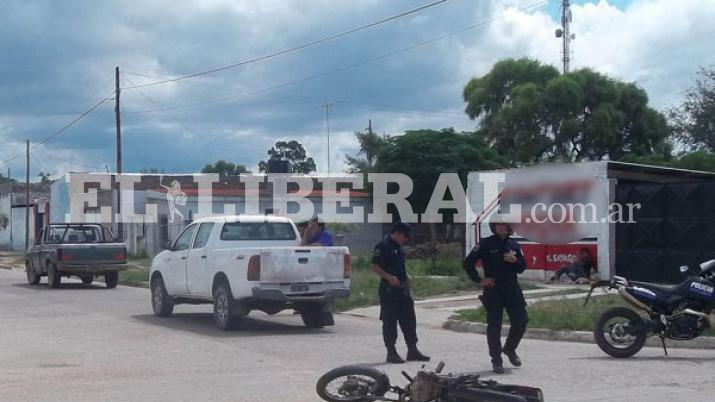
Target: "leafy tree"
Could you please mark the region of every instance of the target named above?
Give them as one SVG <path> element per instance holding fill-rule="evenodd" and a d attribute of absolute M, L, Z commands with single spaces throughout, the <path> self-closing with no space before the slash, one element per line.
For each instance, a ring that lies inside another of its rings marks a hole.
<path fill-rule="evenodd" d="M 695 151 L 682 154 L 677 157 L 665 157 L 656 155 L 636 157 L 628 157 L 623 160 L 628 162 L 676 168 L 694 170 L 715 172 L 715 154 L 705 151 Z"/>
<path fill-rule="evenodd" d="M 1 184 L 9 182 L 15 182 L 16 180 L 11 178 L 5 177 L 1 172 L 0 175 L 0 184 Z"/>
<path fill-rule="evenodd" d="M 46 173 L 41 171 L 38 175 L 39 178 L 40 176 L 40 182 L 46 184 L 51 182 L 50 174 Z"/>
<path fill-rule="evenodd" d="M 275 157 L 283 160 L 288 161 L 289 165 L 288 169 L 288 173 L 296 173 L 307 174 L 316 170 L 316 165 L 314 160 L 312 157 L 308 157 L 303 145 L 297 141 L 293 140 L 289 141 L 279 141 L 266 152 L 269 157 Z M 266 172 L 268 167 L 267 162 L 262 160 L 258 164 L 260 172 Z"/>
<path fill-rule="evenodd" d="M 143 174 L 155 174 L 164 173 L 164 171 L 163 169 L 153 168 L 147 168 L 145 167 L 139 170 L 139 172 Z"/>
<path fill-rule="evenodd" d="M 404 135 L 392 137 L 388 144 L 382 147 L 377 157 L 376 171 L 384 173 L 402 173 L 408 175 L 413 181 L 413 190 L 408 199 L 415 213 L 424 213 L 437 181 L 441 173 L 458 173 L 463 186 L 466 186 L 467 174 L 472 171 L 504 168 L 507 162 L 479 139 L 467 133 L 457 133 L 452 128 L 439 131 L 433 130 L 423 130 L 407 131 Z M 431 242 L 436 243 L 436 225 L 430 224 Z M 455 211 L 443 211 L 447 222 L 452 221 Z M 451 233 L 451 227 L 447 225 L 447 232 Z"/>
<path fill-rule="evenodd" d="M 512 165 L 518 166 L 538 163 L 544 161 L 578 161 L 608 159 L 616 160 L 628 155 L 668 154 L 671 150 L 667 140 L 670 133 L 663 115 L 649 107 L 646 93 L 635 84 L 621 82 L 585 68 L 561 76 L 555 68 L 530 59 L 508 59 L 496 63 L 490 72 L 481 77 L 472 79 L 466 86 L 463 93 L 467 114 L 478 123 L 480 136 Z"/>
<path fill-rule="evenodd" d="M 698 149 L 708 150 L 715 153 L 715 67 L 710 68 L 701 68 L 695 85 L 686 92 L 685 99 L 680 106 L 670 112 L 671 121 L 677 137 L 686 144 Z"/>
<path fill-rule="evenodd" d="M 379 152 L 389 143 L 389 139 L 381 136 L 370 130 L 363 132 L 356 132 L 355 135 L 360 145 L 360 149 L 356 157 L 346 156 L 345 161 L 348 166 L 347 171 L 350 173 L 365 173 L 374 171 Z"/>
<path fill-rule="evenodd" d="M 207 164 L 201 169 L 201 173 L 217 173 L 222 176 L 230 176 L 239 175 L 243 173 L 251 173 L 244 165 L 238 164 L 234 164 L 223 160 L 219 160 L 212 164 Z"/>

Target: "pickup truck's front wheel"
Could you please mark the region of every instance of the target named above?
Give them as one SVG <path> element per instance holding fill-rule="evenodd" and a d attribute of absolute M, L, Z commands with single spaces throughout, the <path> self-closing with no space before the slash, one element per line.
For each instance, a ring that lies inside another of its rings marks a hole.
<path fill-rule="evenodd" d="M 174 307 L 174 301 L 168 294 L 164 285 L 163 280 L 159 275 L 152 280 L 151 287 L 152 306 L 155 315 L 163 317 L 171 315 Z"/>
<path fill-rule="evenodd" d="M 214 320 L 218 328 L 222 330 L 229 330 L 235 328 L 238 324 L 240 318 L 237 314 L 234 301 L 229 286 L 224 283 L 219 283 L 214 290 L 214 301 L 213 305 L 214 309 Z"/>
<path fill-rule="evenodd" d="M 116 287 L 118 283 L 119 279 L 119 272 L 117 271 L 113 271 L 105 274 L 105 281 L 106 287 L 110 289 Z"/>

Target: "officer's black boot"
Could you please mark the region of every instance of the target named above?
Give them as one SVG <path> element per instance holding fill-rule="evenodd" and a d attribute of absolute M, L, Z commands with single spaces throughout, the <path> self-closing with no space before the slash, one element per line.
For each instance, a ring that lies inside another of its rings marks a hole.
<path fill-rule="evenodd" d="M 408 347 L 407 360 L 408 361 L 420 361 L 425 362 L 430 360 L 430 357 L 423 354 L 417 349 L 416 345 Z"/>
<path fill-rule="evenodd" d="M 511 364 L 516 367 L 520 367 L 522 364 L 522 362 L 520 358 L 515 351 L 510 351 L 504 350 L 503 352 L 508 358 Z"/>
<path fill-rule="evenodd" d="M 505 370 L 504 371 L 503 363 L 500 361 L 495 361 L 497 362 L 492 362 L 493 372 L 497 374 L 504 374 Z"/>
<path fill-rule="evenodd" d="M 388 347 L 387 350 L 386 362 L 388 363 L 399 364 L 405 363 L 405 360 L 399 355 L 394 346 L 392 347 Z"/>

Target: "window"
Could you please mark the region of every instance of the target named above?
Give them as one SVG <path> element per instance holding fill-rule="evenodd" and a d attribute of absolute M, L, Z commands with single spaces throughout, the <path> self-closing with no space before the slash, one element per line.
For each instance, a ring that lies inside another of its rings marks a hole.
<path fill-rule="evenodd" d="M 296 240 L 296 235 L 293 227 L 290 223 L 278 222 L 237 222 L 233 223 L 228 223 L 224 224 L 220 235 L 221 240 L 233 241 L 242 240 Z"/>
<path fill-rule="evenodd" d="M 99 226 L 69 226 L 66 231 L 62 239 L 62 243 L 73 243 L 86 244 L 99 243 L 101 238 Z"/>
<path fill-rule="evenodd" d="M 67 227 L 63 226 L 51 226 L 47 231 L 45 243 L 48 244 L 55 244 L 60 243 L 63 235 Z"/>
<path fill-rule="evenodd" d="M 175 251 L 188 250 L 192 237 L 197 225 L 191 225 L 184 230 L 175 241 L 173 249 Z"/>
<path fill-rule="evenodd" d="M 196 249 L 199 248 L 203 248 L 207 244 L 212 230 L 215 224 L 211 222 L 209 223 L 202 223 L 200 226 L 193 244 L 192 248 Z"/>

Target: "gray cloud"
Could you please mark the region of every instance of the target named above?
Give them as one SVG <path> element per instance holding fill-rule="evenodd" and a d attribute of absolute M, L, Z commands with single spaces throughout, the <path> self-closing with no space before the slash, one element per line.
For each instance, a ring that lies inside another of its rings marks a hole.
<path fill-rule="evenodd" d="M 324 170 L 325 166 L 325 117 L 320 102 L 338 101 L 332 111 L 333 148 L 331 166 L 339 166 L 346 152 L 356 151 L 351 132 L 365 128 L 370 117 L 377 132 L 394 135 L 408 129 L 453 127 L 466 130 L 474 126 L 461 112 L 461 88 L 471 76 L 483 74 L 499 59 L 526 55 L 557 64 L 559 43 L 553 38 L 553 4 L 523 13 L 507 6 L 534 4 L 526 1 L 450 1 L 427 11 L 297 53 L 188 81 L 123 91 L 124 170 L 154 167 L 177 172 L 193 172 L 208 162 L 223 159 L 252 166 L 265 156 L 265 150 L 277 139 L 299 138 Z M 196 2 L 144 1 L 140 3 L 67 1 L 24 2 L 6 0 L 0 19 L 0 51 L 4 56 L 0 65 L 0 161 L 22 150 L 24 139 L 41 140 L 111 91 L 114 65 L 126 72 L 124 86 L 157 80 L 129 73 L 161 77 L 178 76 L 255 57 L 395 14 L 418 5 L 414 0 L 353 2 L 280 0 L 254 2 L 218 0 Z M 648 90 L 656 106 L 671 103 L 686 86 L 710 43 L 704 38 L 714 32 L 701 21 L 715 11 L 715 5 L 700 1 L 701 15 L 681 15 L 694 28 L 691 34 L 679 30 L 676 36 L 663 24 L 647 24 L 646 35 L 630 27 L 622 33 L 634 39 L 618 42 L 618 52 L 607 48 L 608 42 L 598 38 L 632 23 L 636 10 L 644 19 L 661 17 L 657 12 L 672 5 L 674 0 L 638 1 L 624 10 L 600 6 L 578 6 L 574 12 L 580 31 L 576 49 L 578 62 L 629 80 L 636 80 Z M 43 163 L 55 173 L 82 167 L 113 168 L 114 152 L 113 102 L 109 102 L 42 148 Z M 279 89 L 250 95 L 240 94 L 298 80 L 390 52 L 496 16 L 503 17 L 489 25 L 373 63 Z M 637 37 L 649 39 L 649 51 L 638 51 Z M 22 170 L 21 159 L 10 163 L 16 173 Z M 601 26 L 593 21 L 610 16 L 609 25 Z M 685 41 L 690 43 L 686 61 L 681 57 Z M 222 100 L 188 108 L 184 106 L 213 100 Z M 149 113 L 159 106 L 173 110 Z"/>

